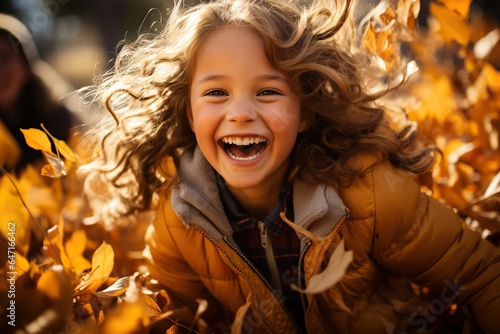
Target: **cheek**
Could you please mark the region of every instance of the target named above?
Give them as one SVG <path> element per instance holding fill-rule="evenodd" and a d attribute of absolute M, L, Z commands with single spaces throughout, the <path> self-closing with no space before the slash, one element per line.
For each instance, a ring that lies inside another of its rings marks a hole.
<path fill-rule="evenodd" d="M 300 112 L 298 108 L 294 105 L 293 106 L 287 105 L 280 105 L 271 107 L 265 114 L 266 122 L 274 134 L 280 133 L 284 133 L 284 135 L 295 133 L 296 134 L 299 130 L 300 116 Z"/>

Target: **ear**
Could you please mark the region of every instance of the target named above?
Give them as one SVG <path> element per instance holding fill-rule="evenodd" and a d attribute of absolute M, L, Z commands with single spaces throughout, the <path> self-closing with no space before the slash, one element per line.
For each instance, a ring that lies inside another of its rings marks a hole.
<path fill-rule="evenodd" d="M 193 120 L 192 109 L 190 103 L 189 98 L 187 98 L 185 103 L 186 107 L 186 113 L 188 121 L 190 125 L 191 130 L 194 132 L 194 124 Z"/>
<path fill-rule="evenodd" d="M 298 129 L 298 133 L 301 133 L 309 129 L 313 124 L 313 122 L 314 116 L 310 115 L 311 114 L 306 114 L 303 112 L 301 112 L 301 120 L 300 120 Z"/>

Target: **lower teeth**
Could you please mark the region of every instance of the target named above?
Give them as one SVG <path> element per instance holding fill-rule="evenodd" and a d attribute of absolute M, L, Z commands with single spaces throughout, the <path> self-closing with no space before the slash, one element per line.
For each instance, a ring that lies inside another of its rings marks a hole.
<path fill-rule="evenodd" d="M 233 154 L 233 153 L 228 150 L 227 153 L 231 158 L 236 160 L 245 161 L 252 160 L 259 156 L 262 153 L 260 152 L 259 152 L 252 156 L 248 157 L 238 157 Z"/>

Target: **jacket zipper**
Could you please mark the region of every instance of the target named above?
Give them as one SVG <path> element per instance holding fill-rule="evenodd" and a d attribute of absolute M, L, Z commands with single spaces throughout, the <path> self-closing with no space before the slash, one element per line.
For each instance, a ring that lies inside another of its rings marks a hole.
<path fill-rule="evenodd" d="M 298 279 L 297 284 L 300 289 L 305 289 L 303 280 L 305 275 L 303 272 L 303 264 L 305 256 L 313 241 L 309 240 L 306 244 L 299 258 L 298 271 Z M 346 207 L 346 213 L 342 219 L 337 225 L 332 233 L 330 237 L 331 238 L 335 237 L 339 230 L 343 225 L 349 216 L 349 211 Z M 300 295 L 304 316 L 305 318 L 307 310 L 306 298 L 304 293 L 300 293 Z M 307 329 L 307 323 L 306 326 Z"/>
<path fill-rule="evenodd" d="M 302 283 L 303 277 L 303 263 L 305 255 L 312 243 L 310 239 L 306 244 L 299 258 L 298 271 L 298 279 L 297 284 L 300 289 L 304 289 L 303 282 Z M 306 301 L 304 293 L 300 293 L 300 297 L 302 305 L 304 317 L 306 313 L 307 309 Z"/>
<path fill-rule="evenodd" d="M 224 237 L 224 241 L 245 261 L 258 277 L 262 280 L 264 284 L 272 293 L 275 297 L 282 308 L 287 315 L 292 324 L 298 333 L 302 332 L 299 327 L 295 320 L 291 315 L 285 305 L 282 299 L 275 291 L 270 284 L 254 265 L 250 261 L 246 256 L 227 239 L 227 237 Z M 240 273 L 244 278 L 245 276 L 242 270 L 232 261 L 230 257 L 223 248 L 216 243 L 209 237 L 207 233 L 200 228 L 195 225 L 194 229 L 198 231 L 208 240 L 224 254 L 232 264 Z M 255 290 L 252 288 L 248 278 L 246 280 L 252 293 L 255 294 Z M 271 328 L 264 322 L 268 330 L 271 331 Z"/>
<path fill-rule="evenodd" d="M 265 224 L 261 221 L 259 221 L 258 226 L 260 233 L 261 246 L 264 248 L 267 262 L 270 271 L 272 282 L 273 287 L 277 290 L 282 290 L 281 282 L 278 268 L 276 262 L 272 243 L 272 239 L 269 235 L 268 230 Z"/>
<path fill-rule="evenodd" d="M 294 319 L 287 308 L 284 303 L 284 299 L 279 295 L 275 291 L 275 290 L 267 280 L 260 272 L 242 252 L 238 249 L 225 237 L 224 238 L 225 242 L 241 257 L 258 276 L 273 294 L 281 306 L 284 311 L 287 315 L 292 324 L 298 333 L 303 333 L 299 326 Z"/>

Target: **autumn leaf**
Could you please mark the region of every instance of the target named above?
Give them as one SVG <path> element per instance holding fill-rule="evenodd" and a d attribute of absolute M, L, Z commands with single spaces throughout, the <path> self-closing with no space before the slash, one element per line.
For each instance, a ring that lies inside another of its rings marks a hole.
<path fill-rule="evenodd" d="M 439 0 L 439 2 L 440 2 L 450 9 L 459 14 L 464 18 L 468 16 L 470 5 L 472 1 L 473 0 Z"/>
<path fill-rule="evenodd" d="M 76 156 L 66 143 L 65 141 L 61 140 L 58 139 L 51 135 L 49 131 L 45 128 L 43 124 L 40 125 L 43 129 L 50 137 L 53 141 L 58 152 L 64 156 L 66 160 L 74 162 L 78 162 L 78 158 Z"/>
<path fill-rule="evenodd" d="M 377 17 L 380 22 L 378 28 L 371 20 L 368 24 L 363 37 L 363 48 L 364 48 L 374 55 L 380 58 L 383 63 L 382 70 L 387 71 L 392 67 L 394 63 L 398 61 L 399 57 L 395 51 L 395 35 L 392 26 L 395 22 L 396 14 L 391 8 L 387 8 L 382 14 Z"/>
<path fill-rule="evenodd" d="M 90 273 L 85 275 L 82 279 L 82 281 L 75 289 L 75 294 L 78 295 L 78 294 L 95 292 L 109 276 L 113 270 L 114 262 L 114 253 L 113 249 L 110 245 L 105 242 L 103 242 L 99 248 L 94 252 L 92 259 L 92 268 Z"/>
<path fill-rule="evenodd" d="M 122 277 L 110 286 L 104 290 L 92 293 L 96 296 L 102 298 L 110 298 L 119 296 L 126 292 L 129 286 L 130 278 L 131 277 Z"/>
<path fill-rule="evenodd" d="M 309 283 L 305 290 L 293 285 L 292 289 L 304 294 L 319 294 L 334 286 L 344 275 L 353 258 L 353 250 L 345 250 L 344 239 L 337 245 L 330 258 L 327 267 L 320 273 L 310 278 Z"/>
<path fill-rule="evenodd" d="M 9 234 L 13 236 L 16 243 L 16 250 L 25 257 L 27 254 L 30 246 L 31 238 L 31 225 L 29 212 L 25 208 L 16 190 L 6 175 L 3 175 L 0 179 L 0 232 L 9 240 Z M 16 179 L 12 174 L 10 179 Z"/>
<path fill-rule="evenodd" d="M 418 15 L 420 11 L 420 0 L 399 0 L 396 11 L 398 20 L 403 26 L 408 28 L 412 31 L 415 31 L 416 22 Z"/>
<path fill-rule="evenodd" d="M 86 248 L 87 240 L 86 236 L 85 231 L 80 229 L 73 232 L 71 236 L 64 245 L 65 252 L 71 260 L 72 267 L 74 272 L 78 275 L 88 268 L 91 268 L 91 264 L 83 255 Z"/>
<path fill-rule="evenodd" d="M 64 176 L 67 174 L 65 168 L 64 162 L 58 157 L 48 152 L 42 151 L 44 152 L 42 152 L 48 164 L 43 167 L 41 173 L 41 175 L 50 177 L 55 178 L 61 178 L 59 177 Z"/>
<path fill-rule="evenodd" d="M 72 268 L 71 259 L 66 255 L 65 249 L 63 245 L 64 229 L 64 221 L 62 217 L 63 216 L 59 216 L 59 221 L 57 225 L 55 225 L 50 229 L 47 232 L 49 238 L 51 243 L 49 243 L 47 239 L 44 240 L 44 244 L 47 248 L 46 254 L 51 254 L 51 252 L 56 252 L 53 257 L 57 261 L 61 261 L 64 268 L 68 269 Z M 51 249 L 53 245 L 55 249 Z"/>
<path fill-rule="evenodd" d="M 47 135 L 42 131 L 38 129 L 31 128 L 29 129 L 20 129 L 24 135 L 27 144 L 34 149 L 43 151 L 48 152 L 53 154 L 51 147 L 51 143 Z"/>
<path fill-rule="evenodd" d="M 447 42 L 455 41 L 464 46 L 468 44 L 470 37 L 470 32 L 466 22 L 462 16 L 456 13 L 456 12 L 445 6 L 431 1 L 430 6 L 430 11 L 433 16 L 437 19 L 440 25 L 439 33 L 443 38 Z"/>
<path fill-rule="evenodd" d="M 21 156 L 21 149 L 17 142 L 12 135 L 9 130 L 0 119 L 0 166 L 5 166 L 9 168 L 14 167 L 18 162 Z"/>
<path fill-rule="evenodd" d="M 143 307 L 144 314 L 149 317 L 155 317 L 159 316 L 163 313 L 162 311 L 156 302 L 149 296 L 145 294 L 141 293 L 140 298 L 141 304 Z"/>
<path fill-rule="evenodd" d="M 144 327 L 144 318 L 143 309 L 139 303 L 131 303 L 125 302 L 120 305 L 119 309 L 111 314 L 102 322 L 101 329 L 98 333 L 105 333 L 126 334 L 139 333 Z"/>

